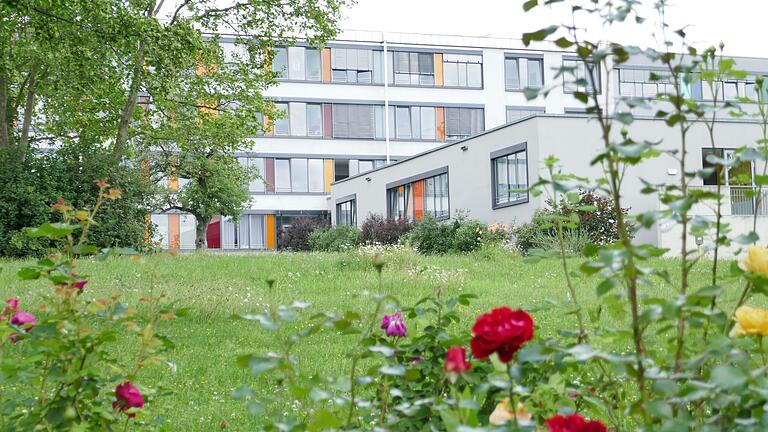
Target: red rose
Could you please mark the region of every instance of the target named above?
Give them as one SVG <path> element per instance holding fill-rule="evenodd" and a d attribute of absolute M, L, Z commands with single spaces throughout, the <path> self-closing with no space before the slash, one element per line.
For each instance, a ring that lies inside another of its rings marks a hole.
<path fill-rule="evenodd" d="M 594 420 L 586 420 L 578 414 L 573 414 L 564 417 L 559 415 L 552 417 L 545 422 L 550 432 L 607 432 L 607 428 L 600 421 Z"/>
<path fill-rule="evenodd" d="M 466 352 L 464 348 L 458 347 L 452 347 L 447 352 L 444 365 L 445 372 L 454 373 L 463 373 L 471 368 L 471 364 L 466 361 Z"/>
<path fill-rule="evenodd" d="M 522 346 L 534 336 L 533 321 L 529 314 L 522 310 L 512 310 L 507 307 L 495 308 L 490 312 L 478 318 L 472 329 L 474 335 L 471 341 L 471 347 L 474 358 L 484 359 L 496 352 L 502 362 L 508 363 Z"/>
<path fill-rule="evenodd" d="M 115 391 L 116 400 L 112 405 L 115 410 L 122 412 L 132 408 L 142 408 L 144 404 L 143 398 L 139 390 L 129 381 L 126 381 L 121 384 L 117 385 Z M 128 417 L 135 417 L 135 413 L 127 413 Z"/>

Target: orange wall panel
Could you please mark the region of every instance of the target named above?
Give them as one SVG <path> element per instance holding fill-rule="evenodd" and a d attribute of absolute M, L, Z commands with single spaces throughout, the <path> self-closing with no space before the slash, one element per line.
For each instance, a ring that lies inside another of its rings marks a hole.
<path fill-rule="evenodd" d="M 323 48 L 321 55 L 322 79 L 322 81 L 327 82 L 331 81 L 331 48 Z"/>
<path fill-rule="evenodd" d="M 169 249 L 174 250 L 178 250 L 180 246 L 180 215 L 176 214 L 168 214 L 168 239 Z"/>
<path fill-rule="evenodd" d="M 324 167 L 325 189 L 326 194 L 331 192 L 331 184 L 334 179 L 334 163 L 333 159 L 324 159 Z"/>
<path fill-rule="evenodd" d="M 442 53 L 434 53 L 434 62 L 435 84 L 437 86 L 444 86 L 443 65 L 443 57 Z"/>
<path fill-rule="evenodd" d="M 178 177 L 174 176 L 170 176 L 168 179 L 168 189 L 173 192 L 178 192 L 179 188 L 179 181 Z"/>
<path fill-rule="evenodd" d="M 424 184 L 425 180 L 420 180 L 413 183 L 414 207 L 414 216 L 415 220 L 419 220 L 423 218 L 424 214 Z"/>
<path fill-rule="evenodd" d="M 274 132 L 268 116 L 264 114 L 263 119 L 263 123 L 265 131 L 264 130 L 264 135 L 267 136 L 273 136 Z"/>
<path fill-rule="evenodd" d="M 436 123 L 436 137 L 437 141 L 445 141 L 445 109 L 442 107 L 438 107 L 435 109 Z"/>
<path fill-rule="evenodd" d="M 276 238 L 275 215 L 266 215 L 266 248 L 271 250 L 275 249 Z"/>

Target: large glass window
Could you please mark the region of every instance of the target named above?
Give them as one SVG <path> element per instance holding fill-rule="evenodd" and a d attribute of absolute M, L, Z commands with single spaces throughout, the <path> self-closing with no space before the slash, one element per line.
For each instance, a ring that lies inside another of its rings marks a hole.
<path fill-rule="evenodd" d="M 308 192 L 319 193 L 324 192 L 325 188 L 324 167 L 324 161 L 321 159 L 308 159 Z"/>
<path fill-rule="evenodd" d="M 506 107 L 506 121 L 510 122 L 526 117 L 545 112 L 544 108 L 526 108 Z"/>
<path fill-rule="evenodd" d="M 196 247 L 195 243 L 196 237 L 196 220 L 194 216 L 187 214 L 181 214 L 179 219 L 180 223 L 180 243 L 179 248 L 183 250 L 194 250 Z"/>
<path fill-rule="evenodd" d="M 307 159 L 301 158 L 295 158 L 290 160 L 291 178 L 291 192 L 308 192 L 308 164 Z"/>
<path fill-rule="evenodd" d="M 493 192 L 494 202 L 494 206 L 501 206 L 510 205 L 527 201 L 528 197 L 527 154 L 527 149 L 523 149 L 504 155 L 492 159 L 492 177 L 494 180 Z"/>
<path fill-rule="evenodd" d="M 400 52 L 393 52 L 393 58 L 394 84 L 403 85 L 434 86 L 435 82 L 434 71 L 434 54 L 430 53 Z"/>
<path fill-rule="evenodd" d="M 279 193 L 284 192 L 291 192 L 291 168 L 290 159 L 274 159 L 275 169 L 275 192 Z"/>
<path fill-rule="evenodd" d="M 447 52 L 443 57 L 444 86 L 453 87 L 460 87 L 481 88 L 483 84 L 482 75 L 482 55 L 448 54 Z"/>
<path fill-rule="evenodd" d="M 336 204 L 336 221 L 337 225 L 355 226 L 357 222 L 356 221 L 356 202 L 355 198 L 350 200 L 346 201 Z"/>
<path fill-rule="evenodd" d="M 151 222 L 154 226 L 152 242 L 157 246 L 166 249 L 169 247 L 169 223 L 167 214 L 151 214 Z"/>
<path fill-rule="evenodd" d="M 369 84 L 373 82 L 373 50 L 367 49 L 331 48 L 331 58 L 332 82 L 347 83 L 364 83 Z"/>
<path fill-rule="evenodd" d="M 288 52 L 286 48 L 275 48 L 275 52 L 273 60 L 272 70 L 276 73 L 278 78 L 286 78 L 288 75 Z"/>
<path fill-rule="evenodd" d="M 286 48 L 275 48 L 275 53 L 272 66 L 273 71 L 277 73 L 278 78 L 301 81 L 320 81 L 322 73 L 321 58 L 320 51 L 316 49 L 300 47 L 290 47 Z"/>
<path fill-rule="evenodd" d="M 374 138 L 375 127 L 374 122 L 374 107 L 371 105 L 357 105 L 333 104 L 333 137 L 340 138 Z"/>
<path fill-rule="evenodd" d="M 322 193 L 325 189 L 324 160 L 319 159 L 293 158 L 291 159 L 275 159 L 275 192 L 280 193 L 304 193 L 308 192 L 317 193 Z"/>
<path fill-rule="evenodd" d="M 281 117 L 274 121 L 274 136 L 290 136 L 290 119 L 288 111 L 288 103 L 275 103 L 275 107 L 282 112 Z"/>
<path fill-rule="evenodd" d="M 618 68 L 619 82 L 619 95 L 624 96 L 643 98 L 654 98 L 661 94 L 675 94 L 675 89 L 672 80 L 668 72 L 662 70 Z"/>
<path fill-rule="evenodd" d="M 564 73 L 564 92 L 569 93 L 580 92 L 593 93 L 593 85 L 592 80 L 589 76 L 584 61 L 577 59 L 563 59 L 563 67 L 571 70 Z M 595 91 L 599 93 L 601 90 L 601 77 L 599 64 L 591 64 L 590 66 L 594 71 L 593 78 L 596 85 Z"/>
<path fill-rule="evenodd" d="M 255 157 L 239 157 L 238 160 L 244 168 L 248 169 L 251 174 L 254 175 L 249 184 L 249 192 L 265 192 L 265 185 L 264 181 L 265 173 L 264 159 Z"/>
<path fill-rule="evenodd" d="M 387 196 L 388 218 L 403 219 L 411 221 L 418 220 L 426 216 L 431 216 L 438 219 L 445 219 L 449 217 L 449 203 L 448 172 L 428 177 L 388 189 Z"/>
<path fill-rule="evenodd" d="M 306 122 L 307 136 L 321 137 L 323 134 L 323 117 L 322 108 L 321 104 L 307 104 L 306 111 Z"/>
<path fill-rule="evenodd" d="M 445 108 L 445 120 L 446 140 L 462 139 L 478 133 L 484 131 L 484 120 L 482 108 Z"/>
<path fill-rule="evenodd" d="M 222 218 L 221 229 L 222 249 L 265 249 L 265 241 L 266 235 L 265 230 L 264 215 L 246 214 L 242 214 L 237 222 L 229 217 Z"/>
<path fill-rule="evenodd" d="M 508 90 L 521 90 L 528 87 L 534 88 L 538 88 L 542 87 L 544 82 L 543 77 L 543 59 L 537 58 L 511 57 L 505 58 L 505 88 Z"/>

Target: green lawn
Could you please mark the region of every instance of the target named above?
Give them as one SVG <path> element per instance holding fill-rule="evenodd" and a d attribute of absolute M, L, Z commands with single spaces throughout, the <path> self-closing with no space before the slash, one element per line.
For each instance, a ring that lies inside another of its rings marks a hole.
<path fill-rule="evenodd" d="M 190 307 L 191 314 L 165 323 L 161 332 L 171 337 L 178 346 L 168 355 L 177 368 L 173 373 L 168 367 L 152 366 L 138 380 L 140 385 L 166 387 L 174 393 L 146 405 L 146 420 L 161 415 L 173 430 L 213 430 L 224 419 L 232 430 L 252 429 L 256 421 L 246 412 L 243 402 L 231 399 L 232 391 L 246 383 L 263 392 L 275 391 L 265 382 L 259 382 L 235 365 L 234 358 L 240 353 L 269 351 L 273 346 L 269 337 L 256 323 L 230 318 L 233 313 L 263 311 L 268 304 L 282 304 L 297 299 L 313 303 L 308 314 L 362 306 L 370 301 L 359 295 L 376 287 L 376 277 L 368 256 L 359 251 L 345 254 L 283 253 L 161 255 L 145 257 L 138 261 L 120 258 L 105 262 L 81 261 L 78 272 L 91 276 L 84 295 L 90 298 L 118 295 L 130 304 L 137 304 L 137 298 L 148 291 L 151 280 L 181 307 Z M 490 249 L 469 255 L 425 257 L 406 250 L 386 255 L 384 289 L 408 305 L 441 285 L 448 296 L 472 292 L 480 297 L 461 311 L 466 320 L 456 331 L 469 332 L 473 317 L 497 305 L 528 308 L 546 305 L 547 299 L 564 302 L 566 290 L 559 262 L 550 260 L 528 265 L 514 254 Z M 329 331 L 312 337 L 296 354 L 304 368 L 340 374 L 347 366 L 344 354 L 349 342 Z M 44 284 L 18 281 L 15 275 L 22 262 L 0 262 L 0 296 L 20 296 L 23 308 L 38 303 L 48 288 Z M 551 334 L 561 328 L 573 327 L 573 316 L 562 316 L 562 310 L 541 309 L 533 313 L 538 334 Z M 594 281 L 579 281 L 583 304 L 595 304 Z M 692 273 L 693 287 L 705 285 L 709 263 L 703 261 Z M 643 288 L 646 296 L 673 296 L 672 287 L 661 284 Z M 128 361 L 135 348 L 133 339 L 127 338 L 118 347 Z M 677 260 L 659 260 L 654 263 L 673 272 L 680 266 Z M 270 276 L 276 279 L 276 287 L 270 292 L 263 281 Z M 728 289 L 728 298 L 734 303 L 738 288 L 734 286 Z M 602 319 L 616 325 L 615 318 L 604 314 Z M 581 261 L 573 259 L 571 264 L 575 266 Z"/>

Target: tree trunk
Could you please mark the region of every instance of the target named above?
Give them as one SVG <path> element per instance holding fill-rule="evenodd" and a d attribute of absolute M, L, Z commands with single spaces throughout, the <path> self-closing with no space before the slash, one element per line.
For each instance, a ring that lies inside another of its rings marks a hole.
<path fill-rule="evenodd" d="M 6 76 L 4 72 L 0 70 L 0 148 L 7 148 L 9 145 L 8 110 L 7 106 L 8 92 Z"/>
<path fill-rule="evenodd" d="M 122 158 L 128 138 L 128 129 L 137 104 L 138 96 L 144 65 L 144 57 L 143 46 L 140 46 L 137 51 L 134 65 L 132 73 L 128 96 L 125 104 L 122 110 L 115 143 L 113 147 L 113 156 L 117 158 Z"/>
<path fill-rule="evenodd" d="M 38 75 L 40 68 L 40 64 L 38 63 L 33 66 L 30 74 L 27 89 L 26 100 L 24 110 L 22 128 L 19 143 L 19 153 L 23 158 L 29 141 L 29 133 L 31 125 L 32 115 L 34 108 L 36 88 L 38 81 Z"/>
<path fill-rule="evenodd" d="M 208 221 L 203 221 L 202 218 L 196 216 L 196 236 L 195 245 L 197 251 L 203 251 L 207 249 L 207 237 Z"/>

